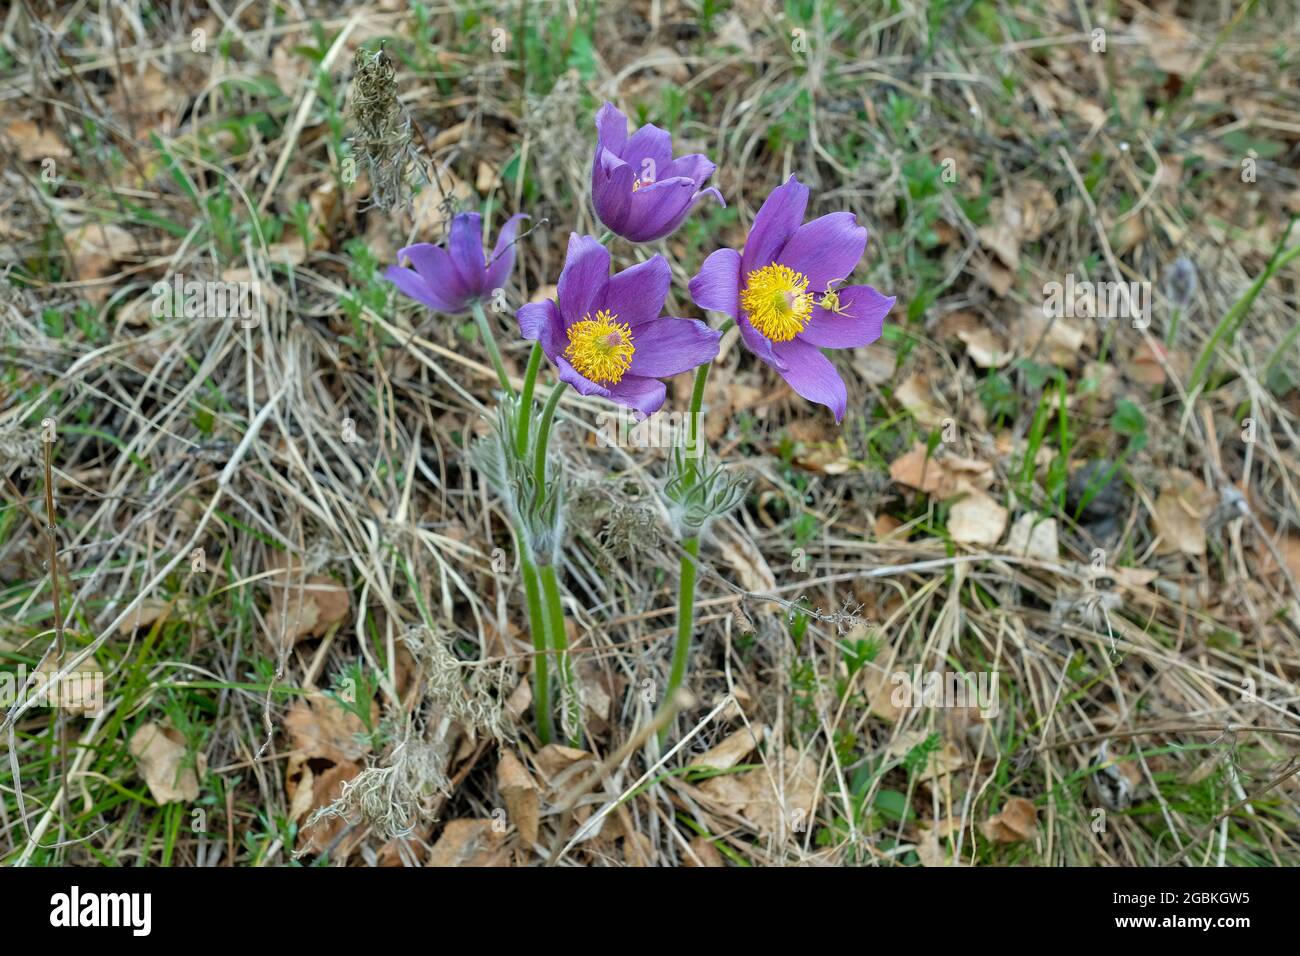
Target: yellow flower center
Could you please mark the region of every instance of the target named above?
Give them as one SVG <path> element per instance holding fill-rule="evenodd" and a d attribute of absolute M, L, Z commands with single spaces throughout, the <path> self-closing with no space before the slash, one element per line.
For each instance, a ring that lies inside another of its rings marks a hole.
<path fill-rule="evenodd" d="M 616 322 L 618 316 L 606 310 L 599 310 L 593 320 L 589 313 L 581 320 L 572 324 L 567 331 L 569 341 L 564 354 L 574 369 L 591 381 L 604 386 L 617 384 L 630 367 L 635 350 L 628 324 Z"/>
<path fill-rule="evenodd" d="M 787 342 L 805 329 L 810 319 L 814 305 L 814 296 L 807 293 L 808 277 L 783 265 L 772 264 L 750 272 L 747 277 L 745 289 L 740 293 L 740 303 L 748 315 L 750 322 L 758 332 L 773 342 Z"/>

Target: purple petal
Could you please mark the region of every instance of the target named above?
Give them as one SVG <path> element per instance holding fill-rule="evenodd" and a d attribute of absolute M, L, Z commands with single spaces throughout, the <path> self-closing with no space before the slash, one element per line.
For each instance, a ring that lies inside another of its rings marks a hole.
<path fill-rule="evenodd" d="M 685 218 L 694 201 L 695 187 L 690 179 L 676 178 L 661 181 L 632 193 L 631 205 L 622 235 L 632 242 L 647 242 L 662 239 L 673 232 Z"/>
<path fill-rule="evenodd" d="M 559 307 L 566 326 L 580 320 L 589 313 L 608 282 L 610 259 L 609 251 L 595 238 L 571 233 L 565 262 L 558 283 Z"/>
<path fill-rule="evenodd" d="M 737 326 L 739 328 L 742 340 L 749 349 L 761 359 L 775 368 L 779 371 L 784 371 L 785 363 L 774 351 L 773 343 L 754 328 L 745 313 L 741 312 L 736 318 Z"/>
<path fill-rule="evenodd" d="M 491 294 L 494 290 L 505 287 L 515 260 L 514 243 L 516 239 L 519 224 L 522 220 L 530 218 L 525 214 L 516 214 L 508 219 L 501 229 L 493 253 L 492 259 L 486 269 L 485 289 Z"/>
<path fill-rule="evenodd" d="M 723 248 L 715 251 L 706 258 L 697 275 L 690 280 L 688 288 L 694 303 L 703 309 L 722 313 L 734 319 L 739 313 L 740 256 L 734 249 Z"/>
<path fill-rule="evenodd" d="M 608 397 L 618 403 L 634 409 L 643 417 L 647 417 L 660 409 L 666 399 L 666 387 L 664 383 L 654 378 L 645 378 L 629 373 L 607 391 Z"/>
<path fill-rule="evenodd" d="M 595 395 L 602 397 L 609 397 L 610 391 L 604 387 L 588 379 L 575 370 L 564 356 L 560 355 L 553 358 L 560 380 L 571 385 L 581 394 L 585 396 Z"/>
<path fill-rule="evenodd" d="M 627 374 L 657 378 L 670 377 L 711 361 L 718 355 L 721 333 L 698 320 L 666 317 L 649 322 L 633 332 L 634 355 Z"/>
<path fill-rule="evenodd" d="M 398 261 L 409 260 L 434 297 L 455 308 L 450 311 L 461 311 L 471 293 L 455 268 L 447 251 L 430 243 L 420 243 L 398 250 Z"/>
<path fill-rule="evenodd" d="M 801 224 L 808 200 L 809 190 L 792 175 L 784 184 L 776 188 L 767 198 L 758 212 L 752 225 L 743 251 L 741 271 L 744 275 L 773 261 Z"/>
<path fill-rule="evenodd" d="M 852 213 L 838 212 L 826 215 L 800 226 L 779 253 L 778 262 L 809 277 L 808 291 L 817 294 L 824 292 L 832 282 L 846 280 L 861 259 L 867 242 L 867 228 L 858 225 Z"/>
<path fill-rule="evenodd" d="M 842 420 L 847 404 L 847 392 L 845 384 L 832 363 L 813 344 L 796 339 L 774 345 L 773 350 L 785 364 L 786 368 L 779 370 L 782 376 L 799 395 L 810 401 L 825 405 L 834 412 L 837 423 Z"/>
<path fill-rule="evenodd" d="M 634 194 L 632 189 L 634 177 L 632 169 L 608 152 L 602 152 L 593 170 L 592 183 L 593 204 L 598 218 L 605 227 L 620 235 L 624 232 Z"/>
<path fill-rule="evenodd" d="M 655 255 L 650 259 L 620 272 L 610 278 L 600 299 L 595 305 L 595 309 L 608 309 L 616 315 L 619 321 L 627 324 L 635 331 L 638 326 L 656 319 L 660 315 L 671 281 L 671 269 L 662 255 Z"/>
<path fill-rule="evenodd" d="M 567 343 L 562 319 L 555 303 L 549 299 L 542 302 L 527 303 L 518 310 L 517 319 L 522 337 L 526 339 L 540 342 L 547 357 L 552 361 L 562 354 Z"/>
<path fill-rule="evenodd" d="M 385 278 L 394 283 L 402 293 L 436 311 L 444 313 L 453 313 L 459 311 L 459 306 L 438 296 L 425 281 L 413 270 L 398 266 L 390 266 L 385 273 Z"/>
<path fill-rule="evenodd" d="M 459 213 L 453 218 L 450 229 L 448 248 L 452 264 L 470 294 L 481 296 L 485 280 L 485 261 L 482 240 L 482 219 L 480 213 Z"/>
<path fill-rule="evenodd" d="M 716 198 L 720 205 L 726 207 L 721 194 L 716 188 L 710 188 L 696 192 L 683 204 L 675 202 L 665 203 L 650 217 L 640 223 L 635 223 L 635 210 L 633 214 L 633 226 L 628 231 L 636 234 L 632 241 L 647 242 L 664 238 L 676 231 L 687 216 L 704 196 L 711 196 Z M 675 179 L 666 182 L 676 183 L 689 182 L 689 180 Z"/>
<path fill-rule="evenodd" d="M 620 157 L 633 169 L 636 177 L 644 181 L 658 181 L 669 176 L 668 170 L 672 163 L 672 137 L 668 132 L 648 123 L 632 135 Z"/>
<path fill-rule="evenodd" d="M 621 156 L 627 142 L 627 118 L 610 102 L 606 102 L 597 113 L 595 120 L 598 134 L 598 156 L 601 149 L 610 150 L 615 156 Z"/>
<path fill-rule="evenodd" d="M 886 297 L 870 286 L 856 285 L 837 289 L 842 314 L 829 312 L 819 306 L 815 307 L 809 325 L 796 337 L 821 348 L 855 348 L 870 344 L 881 337 L 884 320 L 896 301 L 894 297 Z"/>
<path fill-rule="evenodd" d="M 715 187 L 709 187 L 696 193 L 694 197 L 694 202 L 697 202 L 705 196 L 712 196 L 718 203 L 721 208 L 726 208 L 726 203 L 719 189 Z"/>
<path fill-rule="evenodd" d="M 717 166 L 701 154 L 690 154 L 678 158 L 672 162 L 664 173 L 664 178 L 685 177 L 692 180 L 697 189 L 715 172 Z"/>

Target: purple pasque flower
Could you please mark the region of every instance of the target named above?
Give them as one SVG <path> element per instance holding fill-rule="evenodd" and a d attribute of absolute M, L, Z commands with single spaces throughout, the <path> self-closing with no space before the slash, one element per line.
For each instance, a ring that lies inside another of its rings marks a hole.
<path fill-rule="evenodd" d="M 558 282 L 558 303 L 551 300 L 523 305 L 517 316 L 523 338 L 539 341 L 548 359 L 558 368 L 559 378 L 584 395 L 600 395 L 648 417 L 662 406 L 667 392 L 662 380 L 715 359 L 721 334 L 699 320 L 660 316 L 671 279 L 670 267 L 660 254 L 610 277 L 610 253 L 595 237 L 574 234 L 570 236 L 566 260 Z"/>
<path fill-rule="evenodd" d="M 482 241 L 482 218 L 478 212 L 458 213 L 452 220 L 446 249 L 429 243 L 421 243 L 402 248 L 398 254 L 398 261 L 409 260 L 413 269 L 395 265 L 386 270 L 385 277 L 396 285 L 401 292 L 438 312 L 456 314 L 468 311 L 472 302 L 490 298 L 494 290 L 504 287 L 514 262 L 514 244 L 519 222 L 529 217 L 523 214 L 513 215 L 502 228 L 490 260 L 485 257 Z"/>
<path fill-rule="evenodd" d="M 884 319 L 896 301 L 863 284 L 838 287 L 853 272 L 864 252 L 868 234 L 851 213 L 838 211 L 803 224 L 809 190 L 792 176 L 770 194 L 755 217 L 742 252 L 724 248 L 711 253 L 688 286 L 693 299 L 699 307 L 734 317 L 746 347 L 778 372 L 801 397 L 829 407 L 840 422 L 847 406 L 847 390 L 842 378 L 821 350 L 861 347 L 876 341 L 882 334 Z"/>
<path fill-rule="evenodd" d="M 619 236 L 634 242 L 648 242 L 664 238 L 676 230 L 697 201 L 706 194 L 711 194 L 725 207 L 725 202 L 717 188 L 700 189 L 717 167 L 700 153 L 673 159 L 671 134 L 649 123 L 628 137 L 626 117 L 611 103 L 606 102 L 596 116 L 598 139 L 592 166 L 592 195 L 597 216 L 603 225 Z"/>

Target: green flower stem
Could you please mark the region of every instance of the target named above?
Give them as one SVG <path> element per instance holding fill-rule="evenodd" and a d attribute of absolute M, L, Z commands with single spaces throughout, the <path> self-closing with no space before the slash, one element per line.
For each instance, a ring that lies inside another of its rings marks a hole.
<path fill-rule="evenodd" d="M 664 706 L 669 706 L 677 690 L 684 681 L 694 629 L 694 601 L 700 540 L 698 535 L 692 535 L 681 542 L 685 553 L 680 560 L 680 574 L 677 636 L 671 666 Z M 700 430 L 701 412 L 709 373 L 712 362 L 699 366 L 696 371 L 689 414 L 687 449 L 688 465 L 692 483 L 699 478 L 697 465 L 701 439 Z M 666 739 L 668 726 L 660 734 L 660 741 Z M 723 331 L 730 327 L 729 323 L 723 327 Z"/>
<path fill-rule="evenodd" d="M 528 607 L 531 632 L 535 651 L 534 664 L 534 708 L 538 726 L 538 736 L 543 745 L 550 743 L 553 735 L 549 690 L 549 653 L 547 643 L 546 619 L 539 584 L 538 570 L 527 553 L 527 547 L 521 547 L 521 562 Z"/>
<path fill-rule="evenodd" d="M 682 545 L 687 554 L 681 558 L 680 568 L 679 603 L 677 634 L 664 706 L 669 706 L 684 679 L 694 631 L 693 612 L 700 540 L 698 535 L 685 539 Z M 666 737 L 668 728 L 660 732 L 661 741 Z"/>
<path fill-rule="evenodd" d="M 526 370 L 518 410 L 516 449 L 519 460 L 527 456 L 531 421 L 531 410 L 536 379 L 544 353 L 539 341 L 533 347 Z"/>
<path fill-rule="evenodd" d="M 561 381 L 554 386 L 543 410 L 538 433 L 535 451 L 534 476 L 540 494 L 546 486 L 546 459 L 550 432 L 555 409 L 567 385 Z"/>
<path fill-rule="evenodd" d="M 553 555 L 544 555 L 536 567 L 537 578 L 544 598 L 544 615 L 533 622 L 544 622 L 545 638 L 543 644 L 546 654 L 555 653 L 561 681 L 565 689 L 565 699 L 570 707 L 577 707 L 571 663 L 568 654 L 568 641 Z M 543 409 L 536 438 L 534 470 L 538 498 L 545 498 L 546 480 L 546 459 L 555 410 L 567 386 L 561 381 L 554 386 Z M 522 428 L 517 440 L 525 455 L 527 447 L 527 431 Z M 525 406 L 521 406 L 521 416 L 527 418 L 531 403 L 530 395 Z M 549 732 L 550 717 L 549 701 L 547 703 L 546 723 Z M 570 728 L 579 727 L 577 720 L 570 720 Z M 524 388 L 529 390 L 533 383 L 526 379 Z M 534 630 L 534 641 L 536 647 L 538 631 Z M 530 369 L 533 363 L 530 357 Z"/>
<path fill-rule="evenodd" d="M 599 238 L 598 242 L 603 245 L 607 244 L 614 234 L 612 230 L 607 228 Z"/>
<path fill-rule="evenodd" d="M 529 614 L 530 630 L 536 655 L 534 661 L 534 699 L 539 738 L 544 746 L 552 740 L 553 732 L 549 693 L 549 657 L 545 609 L 542 600 L 538 574 L 527 545 L 523 544 L 520 549 Z M 517 425 L 516 448 L 519 459 L 526 459 L 529 444 L 533 393 L 543 353 L 540 343 L 535 343 L 526 369 L 521 397 L 517 409 Z"/>
<path fill-rule="evenodd" d="M 569 713 L 569 720 L 561 722 L 562 729 L 566 724 L 571 731 L 569 743 L 573 747 L 579 747 L 581 742 L 580 702 L 576 693 L 572 662 L 568 652 L 568 640 L 556 571 L 554 563 L 541 564 L 538 569 L 546 603 L 550 647 L 555 652 L 561 681 L 565 689 L 563 699 Z"/>
<path fill-rule="evenodd" d="M 697 367 L 692 394 L 689 415 L 687 454 L 692 482 L 698 478 L 697 462 L 700 450 L 700 438 L 699 431 L 701 411 L 709 372 L 712 363 L 707 363 Z"/>
<path fill-rule="evenodd" d="M 493 334 L 488 324 L 487 318 L 480 301 L 474 300 L 472 304 L 472 309 L 480 335 L 489 353 L 491 360 L 501 384 L 506 393 L 513 395 L 514 390 L 510 382 Z"/>

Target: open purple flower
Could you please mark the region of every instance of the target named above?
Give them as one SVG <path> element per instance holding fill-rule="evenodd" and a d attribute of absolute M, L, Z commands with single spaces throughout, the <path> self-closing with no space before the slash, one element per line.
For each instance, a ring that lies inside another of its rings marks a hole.
<path fill-rule="evenodd" d="M 667 390 L 662 380 L 713 360 L 717 355 L 721 334 L 698 320 L 660 316 L 672 276 L 666 260 L 659 255 L 610 277 L 610 252 L 594 237 L 571 234 L 566 259 L 558 284 L 558 304 L 551 300 L 523 305 L 517 316 L 523 338 L 539 341 L 547 358 L 557 367 L 560 378 L 584 395 L 600 395 L 649 417 L 663 405 Z"/>
<path fill-rule="evenodd" d="M 710 193 L 725 207 L 723 199 L 717 188 L 700 189 L 717 167 L 702 154 L 694 154 L 673 159 L 671 134 L 649 123 L 628 137 L 626 117 L 611 103 L 605 103 L 596 116 L 598 138 L 592 169 L 592 196 L 598 219 L 612 232 L 633 242 L 648 242 L 664 238 L 676 230 L 697 200 Z"/>
<path fill-rule="evenodd" d="M 396 285 L 401 292 L 438 312 L 453 314 L 466 312 L 473 302 L 490 298 L 494 290 L 505 285 L 514 262 L 514 244 L 519 222 L 529 217 L 523 214 L 513 215 L 502 228 L 490 260 L 485 258 L 482 242 L 482 220 L 479 212 L 459 213 L 451 221 L 447 249 L 428 243 L 421 243 L 402 248 L 398 254 L 398 261 L 409 260 L 413 267 L 390 266 L 384 276 Z"/>
<path fill-rule="evenodd" d="M 830 408 L 840 422 L 847 406 L 847 390 L 842 378 L 820 349 L 856 348 L 876 341 L 882 335 L 883 321 L 896 301 L 865 285 L 838 286 L 854 271 L 865 250 L 867 232 L 849 212 L 832 213 L 803 224 L 809 189 L 792 177 L 770 194 L 755 217 L 742 253 L 723 248 L 711 254 L 688 285 L 693 299 L 702 308 L 727 314 L 736 320 L 746 347 L 775 369 L 800 396 Z"/>

